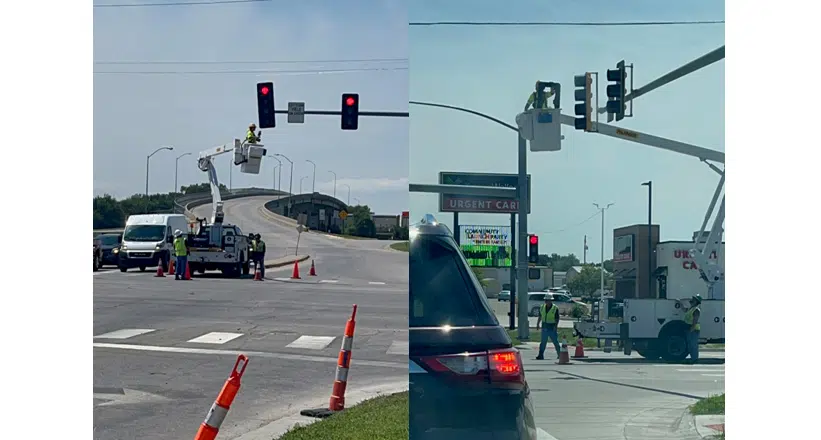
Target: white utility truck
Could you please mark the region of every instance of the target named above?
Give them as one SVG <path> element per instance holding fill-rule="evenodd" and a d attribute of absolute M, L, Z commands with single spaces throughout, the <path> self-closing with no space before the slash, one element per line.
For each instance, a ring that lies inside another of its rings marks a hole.
<path fill-rule="evenodd" d="M 234 151 L 233 165 L 241 165 L 241 172 L 251 174 L 259 174 L 262 157 L 267 153 L 262 144 L 248 144 L 235 139 L 232 147 L 222 145 L 200 153 L 198 167 L 208 173 L 212 197 L 212 214 L 210 220 L 197 218 L 198 223 L 186 240 L 190 251 L 188 260 L 191 271 L 201 274 L 210 270 L 220 270 L 225 276 L 237 277 L 250 272 L 249 238 L 243 234 L 239 227 L 224 222 L 223 202 L 221 198 L 216 170 L 212 159 L 216 156 Z"/>

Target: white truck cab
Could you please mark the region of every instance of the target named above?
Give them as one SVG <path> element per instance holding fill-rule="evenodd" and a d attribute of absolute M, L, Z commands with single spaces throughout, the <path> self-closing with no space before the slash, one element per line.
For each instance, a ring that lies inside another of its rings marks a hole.
<path fill-rule="evenodd" d="M 169 262 L 173 253 L 173 232 L 178 229 L 184 233 L 188 233 L 188 222 L 185 216 L 181 214 L 147 214 L 143 215 L 132 215 L 127 219 L 119 252 L 118 265 L 121 272 L 125 272 L 130 268 L 138 268 L 143 272 L 148 267 L 155 267 L 161 263 L 164 271 L 168 270 Z"/>

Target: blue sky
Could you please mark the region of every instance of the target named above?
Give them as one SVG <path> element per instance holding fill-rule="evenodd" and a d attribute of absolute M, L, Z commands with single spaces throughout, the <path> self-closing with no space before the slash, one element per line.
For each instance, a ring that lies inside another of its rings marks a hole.
<path fill-rule="evenodd" d="M 162 151 L 151 158 L 150 192 L 169 192 L 174 188 L 175 158 L 185 152 L 194 153 L 179 161 L 179 184 L 207 183 L 207 176 L 195 166 L 198 152 L 243 136 L 249 123 L 256 120 L 255 83 L 268 80 L 275 81 L 277 108 L 286 109 L 288 101 L 304 101 L 308 110 L 339 110 L 342 92 L 360 93 L 361 110 L 408 111 L 407 8 L 401 0 L 357 0 L 351 1 L 317 0 L 308 1 L 172 7 L 94 8 L 94 61 L 288 61 L 405 59 L 398 62 L 329 62 L 136 65 L 94 65 L 95 71 L 245 71 L 249 70 L 290 71 L 378 68 L 405 70 L 361 71 L 351 73 L 109 74 L 94 73 L 94 193 L 122 197 L 145 191 L 145 157 L 160 146 L 174 145 L 174 152 Z M 408 208 L 407 182 L 408 164 L 408 118 L 361 118 L 358 131 L 341 132 L 339 116 L 307 116 L 304 124 L 287 124 L 287 115 L 278 115 L 276 128 L 263 131 L 263 142 L 270 153 L 282 153 L 294 161 L 294 192 L 298 191 L 300 178 L 306 176 L 302 189 L 309 192 L 313 168 L 305 159 L 316 161 L 316 190 L 329 194 L 333 191 L 333 170 L 337 175 L 337 197 L 346 202 L 348 183 L 351 187 L 351 201 L 370 205 L 377 213 L 396 214 Z M 259 176 L 242 174 L 236 167 L 230 175 L 233 187 L 272 187 L 274 159 L 267 159 Z M 220 182 L 229 184 L 229 154 L 217 158 Z M 282 189 L 288 188 L 288 163 L 283 163 Z"/>
<path fill-rule="evenodd" d="M 410 27 L 410 99 L 457 105 L 488 113 L 510 123 L 522 109 L 536 79 L 563 84 L 562 108 L 565 114 L 573 114 L 573 76 L 588 71 L 601 72 L 600 89 L 604 96 L 605 71 L 622 59 L 634 64 L 637 87 L 724 44 L 724 25 L 625 27 Z M 606 214 L 605 259 L 612 253 L 612 228 L 646 222 L 647 191 L 640 182 L 653 180 L 653 220 L 661 226 L 662 240 L 689 240 L 698 229 L 719 177 L 696 159 L 564 127 L 563 151 L 552 153 L 528 153 L 528 170 L 534 178 L 529 232 L 540 234 L 540 253 L 574 253 L 582 258 L 584 235 L 588 235 L 588 261 L 599 261 L 601 222 L 592 203 L 616 203 Z M 696 0 L 686 2 L 632 1 L 557 1 L 523 0 L 509 3 L 489 0 L 411 1 L 409 21 L 606 21 L 723 20 L 724 1 Z M 463 113 L 411 105 L 410 182 L 435 184 L 440 170 L 515 173 L 517 169 L 515 135 L 508 129 Z M 724 64 L 723 60 L 636 100 L 633 117 L 623 120 L 617 125 L 724 152 Z M 438 210 L 438 196 L 414 193 L 410 195 L 412 217 Z M 508 225 L 507 215 L 462 215 L 461 224 Z M 438 218 L 451 223 L 452 215 L 438 214 Z"/>

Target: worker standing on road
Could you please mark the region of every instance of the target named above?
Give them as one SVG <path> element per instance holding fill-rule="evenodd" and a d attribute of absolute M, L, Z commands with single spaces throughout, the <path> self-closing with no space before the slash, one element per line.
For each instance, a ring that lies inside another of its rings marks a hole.
<path fill-rule="evenodd" d="M 255 123 L 251 123 L 248 128 L 245 139 L 245 142 L 249 144 L 255 144 L 259 142 L 261 138 L 261 130 L 255 134 L 256 127 Z"/>
<path fill-rule="evenodd" d="M 684 319 L 685 323 L 689 325 L 689 330 L 687 334 L 687 345 L 690 358 L 689 363 L 696 363 L 699 357 L 700 317 L 700 305 L 702 301 L 700 295 L 696 294 L 690 300 L 690 308 L 685 312 Z"/>
<path fill-rule="evenodd" d="M 553 90 L 544 90 L 548 87 L 546 84 L 540 81 L 536 81 L 535 86 L 535 91 L 531 93 L 528 99 L 524 108 L 524 111 L 527 111 L 531 106 L 535 109 L 544 109 L 548 108 L 548 103 L 547 99 L 553 95 Z"/>
<path fill-rule="evenodd" d="M 256 234 L 256 251 L 255 253 L 257 261 L 256 263 L 259 268 L 262 277 L 264 278 L 265 274 L 265 255 L 266 245 L 259 234 Z"/>
<path fill-rule="evenodd" d="M 249 261 L 253 262 L 254 268 L 254 272 L 256 272 L 256 261 L 257 263 L 256 254 L 256 247 L 257 243 L 255 234 L 252 233 L 248 235 L 250 241 L 249 248 Z"/>
<path fill-rule="evenodd" d="M 541 340 L 537 360 L 543 360 L 548 338 L 552 339 L 558 359 L 561 351 L 558 339 L 559 310 L 557 306 L 552 303 L 553 298 L 551 294 L 545 294 L 544 303 L 540 308 L 540 313 L 537 322 L 537 331 L 541 325 Z"/>
<path fill-rule="evenodd" d="M 188 248 L 184 237 L 178 228 L 174 233 L 174 251 L 176 259 L 175 272 L 175 280 L 184 280 L 186 276 L 184 276 L 187 263 Z"/>

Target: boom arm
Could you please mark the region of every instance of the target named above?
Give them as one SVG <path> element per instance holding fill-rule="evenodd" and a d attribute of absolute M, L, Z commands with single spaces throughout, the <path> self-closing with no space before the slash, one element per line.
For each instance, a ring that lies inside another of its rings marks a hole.
<path fill-rule="evenodd" d="M 231 151 L 234 149 L 223 145 L 201 152 L 198 162 L 198 167 L 203 171 L 208 173 L 209 180 L 212 197 L 212 212 L 209 239 L 209 246 L 221 246 L 222 242 L 222 226 L 224 218 L 223 206 L 216 169 L 212 159 L 217 156 Z"/>

